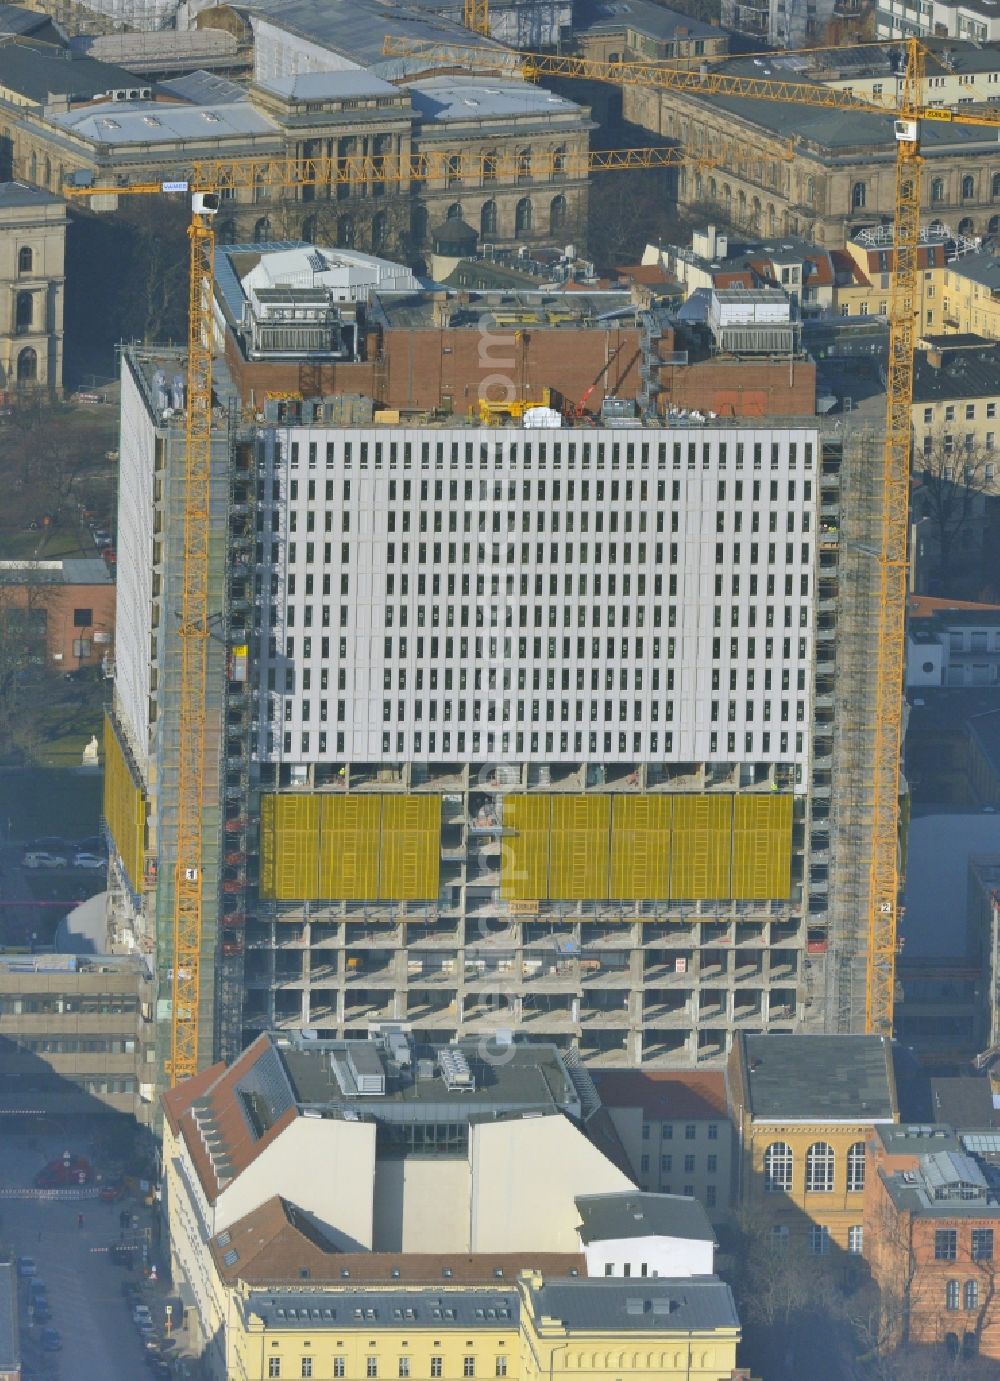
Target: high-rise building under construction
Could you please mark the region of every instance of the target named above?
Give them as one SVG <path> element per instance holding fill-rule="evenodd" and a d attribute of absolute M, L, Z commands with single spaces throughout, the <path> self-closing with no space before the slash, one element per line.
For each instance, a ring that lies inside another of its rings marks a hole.
<path fill-rule="evenodd" d="M 204 737 L 211 757 L 204 806 L 204 921 L 199 1048 L 202 1063 L 269 1027 L 349 1036 L 390 1020 L 434 1039 L 520 1030 L 576 1049 L 586 1062 L 657 1066 L 723 1059 L 735 1030 L 857 1030 L 863 1025 L 870 658 L 867 654 L 876 478 L 864 434 L 843 435 L 815 419 L 772 426 L 763 421 L 528 426 L 356 420 L 347 398 L 268 407 L 248 423 L 222 370 L 217 390 L 210 561 L 213 605 Z M 179 360 L 131 349 L 123 363 L 117 667 L 107 744 L 114 924 L 157 957 L 162 1059 L 168 1051 L 179 639 L 175 610 L 181 576 L 184 424 L 169 388 Z"/>

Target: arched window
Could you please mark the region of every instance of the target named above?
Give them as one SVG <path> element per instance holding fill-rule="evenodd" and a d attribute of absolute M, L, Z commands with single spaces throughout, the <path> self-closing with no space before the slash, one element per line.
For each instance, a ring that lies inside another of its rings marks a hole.
<path fill-rule="evenodd" d="M 16 373 L 18 382 L 31 382 L 37 379 L 37 356 L 35 350 L 29 347 L 22 350 L 17 357 Z"/>
<path fill-rule="evenodd" d="M 960 1303 L 960 1283 L 956 1280 L 948 1280 L 946 1283 L 946 1297 L 945 1306 L 948 1311 L 958 1311 Z"/>
<path fill-rule="evenodd" d="M 806 1190 L 810 1192 L 832 1192 L 834 1188 L 835 1156 L 833 1149 L 827 1142 L 816 1142 L 809 1147 L 806 1157 Z"/>
<path fill-rule="evenodd" d="M 865 1186 L 865 1142 L 856 1142 L 849 1148 L 847 1158 L 847 1188 L 849 1192 L 855 1192 L 862 1191 Z"/>
<path fill-rule="evenodd" d="M 15 310 L 16 314 L 16 330 L 18 334 L 25 334 L 31 329 L 33 322 L 33 293 L 25 291 L 17 293 Z"/>
<path fill-rule="evenodd" d="M 376 254 L 385 249 L 387 241 L 387 217 L 385 211 L 379 211 L 372 219 L 372 249 Z"/>
<path fill-rule="evenodd" d="M 52 175 L 52 166 L 50 158 L 46 156 L 43 163 L 44 185 L 47 189 L 51 187 Z"/>
<path fill-rule="evenodd" d="M 220 244 L 230 244 L 236 242 L 236 230 L 234 221 L 228 219 L 216 224 L 216 241 Z"/>
<path fill-rule="evenodd" d="M 994 236 L 1000 232 L 1000 216 L 992 216 L 988 223 L 988 231 L 989 235 Z"/>
<path fill-rule="evenodd" d="M 460 203 L 453 203 L 447 208 L 446 219 L 451 220 L 458 220 L 462 219 L 462 208 Z"/>
<path fill-rule="evenodd" d="M 718 190 L 716 179 L 710 176 L 708 186 L 708 192 L 709 200 L 713 202 L 717 200 Z"/>
<path fill-rule="evenodd" d="M 483 181 L 495 181 L 497 177 L 498 159 L 498 154 L 494 151 L 489 151 L 483 155 L 482 171 Z"/>
<path fill-rule="evenodd" d="M 940 232 L 944 229 L 943 224 L 939 219 L 935 219 L 930 222 L 930 229 L 935 232 Z"/>
<path fill-rule="evenodd" d="M 255 223 L 253 237 L 255 243 L 264 243 L 271 239 L 271 223 L 267 217 L 263 217 Z"/>
<path fill-rule="evenodd" d="M 971 217 L 965 217 L 960 220 L 957 228 L 960 235 L 971 237 L 974 233 L 974 224 Z"/>
<path fill-rule="evenodd" d="M 270 188 L 265 182 L 262 174 L 258 172 L 254 176 L 253 191 L 252 198 L 255 205 L 270 199 Z"/>
<path fill-rule="evenodd" d="M 608 63 L 614 63 L 619 62 L 621 59 L 620 53 L 616 51 L 612 51 L 608 56 Z"/>
<path fill-rule="evenodd" d="M 769 204 L 767 208 L 767 232 L 769 236 L 775 235 L 777 225 L 775 208 L 773 204 Z"/>
<path fill-rule="evenodd" d="M 723 199 L 727 215 L 727 216 L 731 213 L 732 191 L 730 184 L 724 184 L 723 189 Z"/>
<path fill-rule="evenodd" d="M 497 205 L 495 201 L 489 200 L 481 207 L 480 224 L 480 234 L 482 239 L 495 236 L 497 232 Z"/>
<path fill-rule="evenodd" d="M 975 178 L 971 175 L 967 175 L 962 178 L 961 189 L 961 195 L 963 200 L 969 200 L 974 198 L 975 194 Z"/>
<path fill-rule="evenodd" d="M 931 204 L 938 204 L 944 202 L 944 180 L 940 177 L 936 177 L 931 180 L 930 194 Z"/>
<path fill-rule="evenodd" d="M 30 181 L 37 185 L 38 164 L 37 153 L 33 151 L 30 157 Z"/>
<path fill-rule="evenodd" d="M 755 196 L 752 200 L 751 211 L 751 223 L 754 230 L 759 232 L 761 225 L 761 203 L 759 198 Z"/>
<path fill-rule="evenodd" d="M 314 216 L 308 216 L 303 220 L 302 227 L 302 239 L 309 243 L 315 243 L 317 228 L 317 218 Z"/>
<path fill-rule="evenodd" d="M 1000 173 L 993 174 L 991 185 L 991 194 L 994 199 L 1000 198 Z"/>
<path fill-rule="evenodd" d="M 337 247 L 346 248 L 353 247 L 355 234 L 353 217 L 349 215 L 340 216 L 337 223 Z"/>
<path fill-rule="evenodd" d="M 529 198 L 523 198 L 517 202 L 515 210 L 515 238 L 524 237 L 532 231 L 533 219 L 532 205 Z"/>
<path fill-rule="evenodd" d="M 564 147 L 558 147 L 553 154 L 553 161 L 552 172 L 554 177 L 563 177 L 566 173 L 566 151 Z"/>
<path fill-rule="evenodd" d="M 976 1310 L 979 1306 L 979 1286 L 978 1281 L 974 1279 L 965 1281 L 963 1293 L 963 1305 L 966 1310 Z"/>
<path fill-rule="evenodd" d="M 764 1186 L 766 1192 L 787 1192 L 791 1190 L 793 1169 L 793 1154 L 790 1146 L 783 1142 L 776 1142 L 767 1147 L 764 1157 Z"/>
<path fill-rule="evenodd" d="M 559 233 L 565 228 L 566 222 L 567 206 L 565 196 L 558 195 L 550 202 L 550 233 L 554 235 Z"/>
<path fill-rule="evenodd" d="M 530 148 L 523 148 L 517 151 L 516 158 L 516 178 L 518 182 L 526 181 L 530 181 L 531 177 L 531 152 Z"/>
<path fill-rule="evenodd" d="M 852 209 L 857 210 L 864 209 L 866 205 L 866 184 L 860 181 L 853 184 L 851 197 Z"/>
<path fill-rule="evenodd" d="M 18 273 L 31 273 L 33 270 L 33 250 L 29 247 L 21 247 L 18 253 Z"/>

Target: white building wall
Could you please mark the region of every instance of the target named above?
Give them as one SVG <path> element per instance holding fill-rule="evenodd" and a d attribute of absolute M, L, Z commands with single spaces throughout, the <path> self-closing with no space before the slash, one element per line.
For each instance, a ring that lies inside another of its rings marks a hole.
<path fill-rule="evenodd" d="M 372 1249 L 373 1237 L 373 1197 L 375 1177 L 375 1124 L 298 1117 L 216 1198 L 214 1231 L 218 1233 L 278 1193 L 284 1193 L 315 1219 L 341 1250 Z"/>
<path fill-rule="evenodd" d="M 254 78 L 256 82 L 266 82 L 278 78 L 317 72 L 359 70 L 359 64 L 330 49 L 301 38 L 259 16 L 251 16 L 254 33 Z"/>
<path fill-rule="evenodd" d="M 807 777 L 817 551 L 818 441 L 815 431 L 739 428 L 552 430 L 282 428 L 270 432 L 261 528 L 273 585 L 262 603 L 258 752 L 262 761 L 291 763 L 396 760 L 777 762 L 796 765 Z"/>
<path fill-rule="evenodd" d="M 115 691 L 117 711 L 138 761 L 145 770 L 149 748 L 150 643 L 152 618 L 154 493 L 156 436 L 153 421 L 128 364 L 122 368 L 121 386 L 117 552 Z"/>
<path fill-rule="evenodd" d="M 471 1126 L 469 1151 L 472 1170 L 470 1252 L 498 1252 L 532 1249 L 551 1252 L 578 1252 L 580 1216 L 575 1204 L 577 1195 L 622 1192 L 636 1189 L 630 1179 L 610 1161 L 564 1116 L 560 1114 Z"/>
<path fill-rule="evenodd" d="M 642 1238 L 612 1239 L 591 1243 L 583 1248 L 587 1263 L 587 1276 L 640 1277 L 667 1277 L 680 1278 L 712 1274 L 714 1270 L 714 1247 L 712 1242 L 665 1236 L 650 1236 Z"/>

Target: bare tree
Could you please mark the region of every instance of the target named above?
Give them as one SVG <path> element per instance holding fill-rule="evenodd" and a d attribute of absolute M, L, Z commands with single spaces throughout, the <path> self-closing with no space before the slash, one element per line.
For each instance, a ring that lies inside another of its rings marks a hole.
<path fill-rule="evenodd" d="M 931 443 L 914 460 L 913 510 L 915 519 L 928 518 L 942 586 L 946 585 L 954 573 L 957 552 L 972 548 L 976 539 L 975 522 L 982 519 L 985 507 L 984 495 L 993 483 L 987 477 L 991 454 L 979 446 L 959 447 L 943 433 L 931 439 Z"/>

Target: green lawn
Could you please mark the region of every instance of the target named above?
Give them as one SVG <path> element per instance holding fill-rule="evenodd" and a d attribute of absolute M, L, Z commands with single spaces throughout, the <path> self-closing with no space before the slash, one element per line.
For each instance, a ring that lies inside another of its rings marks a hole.
<path fill-rule="evenodd" d="M 30 769 L 25 771 L 0 773 L 0 833 L 6 836 L 9 822 L 12 838 L 19 841 L 50 835 L 61 836 L 71 839 L 85 838 L 98 832 L 101 810 L 102 774 L 55 769 Z"/>
<path fill-rule="evenodd" d="M 5 560 L 57 559 L 67 557 L 95 556 L 99 554 L 90 537 L 75 529 L 53 529 L 47 534 L 22 528 L 18 531 L 0 532 L 0 549 Z"/>

